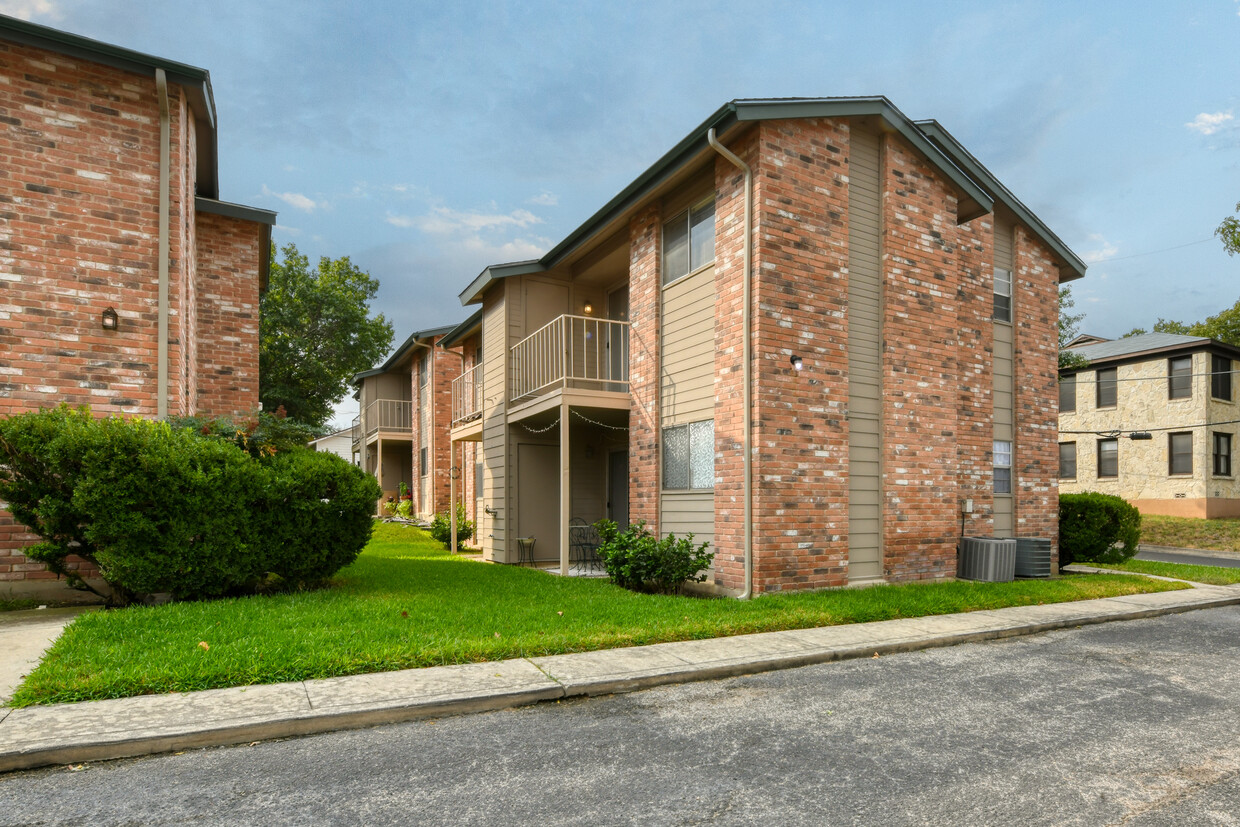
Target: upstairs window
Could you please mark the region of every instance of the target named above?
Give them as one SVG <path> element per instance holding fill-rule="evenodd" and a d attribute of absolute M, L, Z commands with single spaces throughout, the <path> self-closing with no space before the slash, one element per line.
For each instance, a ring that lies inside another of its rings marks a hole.
<path fill-rule="evenodd" d="M 663 230 L 663 284 L 666 285 L 714 260 L 715 226 L 715 206 L 713 197 L 676 215 L 665 224 Z"/>
<path fill-rule="evenodd" d="M 1232 360 L 1227 357 L 1211 355 L 1211 396 L 1215 399 L 1232 402 Z"/>
<path fill-rule="evenodd" d="M 1193 441 L 1191 432 L 1169 433 L 1169 475 L 1191 475 L 1193 471 L 1193 459 L 1192 455 Z"/>
<path fill-rule="evenodd" d="M 1118 439 L 1100 439 L 1097 443 L 1097 474 L 1098 478 L 1111 477 L 1118 477 Z"/>
<path fill-rule="evenodd" d="M 1010 494 L 1012 490 L 1012 443 L 1008 441 L 994 440 L 993 445 L 994 471 L 993 470 L 994 494 Z"/>
<path fill-rule="evenodd" d="M 1074 412 L 1076 408 L 1076 374 L 1061 377 L 1059 381 L 1059 409 L 1061 413 L 1066 412 Z"/>
<path fill-rule="evenodd" d="M 1181 357 L 1175 357 L 1168 360 L 1168 399 L 1181 399 L 1192 398 L 1192 359 L 1190 355 Z"/>
<path fill-rule="evenodd" d="M 1117 368 L 1096 370 L 1096 408 L 1114 408 L 1117 404 Z"/>
<path fill-rule="evenodd" d="M 1012 318 L 1012 286 L 1011 271 L 1000 268 L 994 268 L 994 308 L 993 319 L 997 321 L 1010 322 Z"/>
<path fill-rule="evenodd" d="M 425 387 L 427 385 L 428 377 L 428 366 L 429 354 L 422 357 L 418 364 L 418 380 L 419 388 Z"/>

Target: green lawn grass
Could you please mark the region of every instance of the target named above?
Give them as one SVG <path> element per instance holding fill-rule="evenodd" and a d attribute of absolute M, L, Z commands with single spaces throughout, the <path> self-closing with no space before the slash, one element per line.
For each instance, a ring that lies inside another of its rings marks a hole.
<path fill-rule="evenodd" d="M 1004 584 L 962 582 L 901 585 L 765 596 L 749 601 L 642 595 L 624 591 L 600 579 L 564 578 L 529 569 L 486 564 L 451 556 L 419 529 L 380 523 L 366 551 L 338 576 L 331 589 L 300 593 L 94 612 L 76 619 L 18 690 L 10 704 L 18 706 L 288 681 L 417 667 L 573 652 L 680 640 L 1067 601 L 1180 588 L 1176 584 L 1123 575 L 1077 575 L 1049 581 L 1022 581 Z"/>
<path fill-rule="evenodd" d="M 1208 519 L 1175 517 L 1156 515 L 1142 515 L 1141 543 L 1186 548 L 1232 551 L 1240 551 L 1240 519 Z"/>
<path fill-rule="evenodd" d="M 1240 568 L 1232 568 L 1203 565 L 1196 565 L 1131 559 L 1123 563 L 1113 565 L 1094 563 L 1084 564 L 1098 567 L 1142 574 L 1150 574 L 1187 580 L 1192 582 L 1216 585 L 1227 585 L 1240 583 Z"/>

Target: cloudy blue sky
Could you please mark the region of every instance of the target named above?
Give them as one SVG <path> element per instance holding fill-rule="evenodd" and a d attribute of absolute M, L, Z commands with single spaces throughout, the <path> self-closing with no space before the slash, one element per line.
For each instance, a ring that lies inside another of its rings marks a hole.
<path fill-rule="evenodd" d="M 1229 258 L 1211 233 L 1240 200 L 1240 1 L 1187 2 L 643 2 L 352 2 L 221 0 L 0 0 L 0 12 L 209 69 L 219 114 L 221 197 L 280 211 L 277 243 L 292 242 L 311 256 L 347 256 L 382 281 L 377 307 L 395 322 L 398 343 L 414 330 L 464 319 L 457 293 L 487 264 L 537 256 L 551 248 L 723 102 L 738 97 L 886 95 L 911 118 L 937 118 L 1091 265 L 1087 277 L 1072 287 L 1086 331 L 1112 337 L 1164 317 L 1193 322 L 1240 298 L 1240 258 Z"/>

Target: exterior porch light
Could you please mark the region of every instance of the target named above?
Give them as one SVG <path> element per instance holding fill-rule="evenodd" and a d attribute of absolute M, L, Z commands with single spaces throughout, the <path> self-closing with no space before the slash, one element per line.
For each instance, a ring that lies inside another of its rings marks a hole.
<path fill-rule="evenodd" d="M 114 331 L 118 330 L 119 320 L 118 313 L 111 307 L 109 307 L 101 313 L 101 321 L 102 329 L 110 331 Z"/>
<path fill-rule="evenodd" d="M 588 301 L 584 303 L 583 310 L 584 315 L 592 315 L 594 311 L 593 304 Z"/>
<path fill-rule="evenodd" d="M 803 360 L 801 356 L 797 355 L 792 355 L 790 358 L 790 363 L 793 369 L 800 372 L 803 368 Z"/>

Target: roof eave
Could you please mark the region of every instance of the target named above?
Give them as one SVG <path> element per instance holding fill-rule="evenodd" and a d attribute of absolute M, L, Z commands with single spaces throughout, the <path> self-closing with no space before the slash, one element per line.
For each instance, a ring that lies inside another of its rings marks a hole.
<path fill-rule="evenodd" d="M 439 347 L 447 349 L 454 346 L 469 336 L 481 329 L 483 311 L 480 307 L 473 314 L 442 337 L 438 343 Z"/>
<path fill-rule="evenodd" d="M 936 120 L 916 121 L 916 126 L 954 162 L 968 174 L 993 189 L 998 199 L 1045 242 L 1059 261 L 1061 268 L 1061 283 L 1085 277 L 1087 265 L 1053 232 Z"/>
<path fill-rule="evenodd" d="M 163 69 L 168 81 L 182 87 L 197 119 L 203 122 L 205 129 L 197 140 L 198 152 L 197 159 L 200 194 L 213 198 L 218 195 L 216 112 L 209 72 L 201 68 L 128 49 L 0 14 L 0 38 L 109 66 L 141 75 L 152 75 L 156 68 Z"/>

